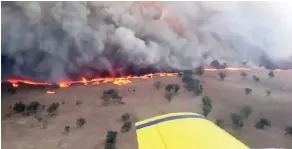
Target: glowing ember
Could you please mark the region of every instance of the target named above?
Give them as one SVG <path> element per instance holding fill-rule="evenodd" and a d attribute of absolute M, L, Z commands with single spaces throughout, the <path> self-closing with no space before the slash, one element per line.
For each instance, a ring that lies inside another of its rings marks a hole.
<path fill-rule="evenodd" d="M 83 77 L 79 80 L 75 81 L 66 81 L 58 82 L 57 84 L 62 88 L 66 88 L 73 84 L 82 84 L 86 85 L 91 84 L 112 83 L 118 85 L 123 85 L 130 84 L 132 81 L 132 79 L 147 79 L 152 78 L 155 76 L 160 76 L 162 77 L 171 76 L 169 77 L 174 76 L 177 74 L 175 73 L 156 73 L 152 74 L 148 74 L 141 76 L 129 76 L 114 78 L 115 77 L 100 78 L 96 78 L 89 80 Z M 35 85 L 41 85 L 50 86 L 51 84 L 52 83 L 44 82 L 39 82 L 27 80 L 13 79 L 9 79 L 8 82 L 13 83 L 11 84 L 15 87 L 18 87 L 20 82 L 21 83 Z M 213 72 L 222 70 L 229 71 L 241 71 L 260 70 L 266 70 L 262 68 L 252 68 L 236 67 L 238 68 L 232 67 L 228 67 L 228 68 L 217 70 L 219 69 L 211 68 L 205 68 L 204 71 L 209 72 Z M 273 71 L 292 71 L 292 70 L 284 70 L 277 69 Z M 53 94 L 56 92 L 51 91 L 47 91 L 48 94 Z"/>
<path fill-rule="evenodd" d="M 12 83 L 12 86 L 16 88 L 20 87 L 18 86 L 20 85 L 16 83 Z"/>
<path fill-rule="evenodd" d="M 46 91 L 47 94 L 55 94 L 57 92 L 53 91 Z"/>

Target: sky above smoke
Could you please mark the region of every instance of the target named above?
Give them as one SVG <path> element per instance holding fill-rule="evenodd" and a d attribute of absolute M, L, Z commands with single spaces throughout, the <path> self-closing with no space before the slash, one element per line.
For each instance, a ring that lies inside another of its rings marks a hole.
<path fill-rule="evenodd" d="M 5 61 L 1 61 L 3 73 L 3 62 L 6 66 L 4 77 L 13 75 L 49 81 L 55 81 L 70 79 L 70 74 L 96 75 L 91 71 L 86 70 L 106 71 L 113 75 L 118 72 L 123 75 L 124 71 L 129 65 L 137 67 L 145 67 L 149 66 L 162 70 L 195 68 L 199 65 L 207 65 L 213 60 L 218 60 L 232 66 L 240 66 L 243 60 L 250 66 L 257 66 L 263 63 L 263 59 L 279 65 L 291 66 L 292 56 L 292 18 L 287 15 L 292 14 L 292 2 L 285 2 L 21 2 L 2 2 L 1 38 L 2 37 L 1 54 Z"/>

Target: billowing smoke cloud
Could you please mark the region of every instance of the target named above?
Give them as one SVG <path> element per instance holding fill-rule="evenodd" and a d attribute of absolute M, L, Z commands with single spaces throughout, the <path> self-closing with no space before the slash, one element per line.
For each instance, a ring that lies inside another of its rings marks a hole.
<path fill-rule="evenodd" d="M 247 61 L 250 66 L 268 62 L 277 67 L 282 64 L 291 66 L 292 56 L 292 22 L 289 16 L 292 10 L 291 3 L 271 2 L 140 2 L 8 2 L 2 2 L 2 18 L 1 22 L 2 52 L 2 72 L 5 64 L 11 64 L 6 68 L 9 75 L 13 75 L 49 81 L 55 81 L 73 78 L 80 75 L 90 76 L 107 74 L 108 75 L 124 75 L 130 71 L 152 68 L 156 70 L 190 69 L 201 65 L 205 65 L 216 59 L 229 65 L 238 66 L 243 61 Z"/>

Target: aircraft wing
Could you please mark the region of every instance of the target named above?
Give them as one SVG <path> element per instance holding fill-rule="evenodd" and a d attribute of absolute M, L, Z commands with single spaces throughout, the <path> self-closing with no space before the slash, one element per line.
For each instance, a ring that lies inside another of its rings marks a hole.
<path fill-rule="evenodd" d="M 139 149 L 248 149 L 248 147 L 219 127 L 212 122 L 206 119 L 202 116 L 198 114 L 194 113 L 171 113 L 151 118 L 146 120 L 140 121 L 136 123 L 136 129 Z"/>

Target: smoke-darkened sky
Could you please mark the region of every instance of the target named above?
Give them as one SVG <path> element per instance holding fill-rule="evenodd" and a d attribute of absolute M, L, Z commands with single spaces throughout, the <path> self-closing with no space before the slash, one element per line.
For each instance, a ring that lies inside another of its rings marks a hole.
<path fill-rule="evenodd" d="M 291 67 L 292 47 L 292 20 L 290 16 L 292 9 L 291 2 L 166 2 L 56 2 L 2 2 L 1 38 L 2 76 L 7 77 L 12 75 L 50 81 L 56 81 L 64 79 L 69 79 L 73 76 L 84 75 L 99 75 L 106 72 L 110 75 L 125 75 L 130 71 L 137 71 L 141 69 L 152 68 L 156 70 L 191 69 L 201 65 L 206 65 L 216 59 L 229 65 L 236 66 L 240 65 L 242 61 L 247 61 L 249 66 L 257 66 L 262 63 L 270 62 L 277 66 Z M 202 55 L 209 55 L 204 59 Z"/>

